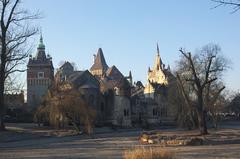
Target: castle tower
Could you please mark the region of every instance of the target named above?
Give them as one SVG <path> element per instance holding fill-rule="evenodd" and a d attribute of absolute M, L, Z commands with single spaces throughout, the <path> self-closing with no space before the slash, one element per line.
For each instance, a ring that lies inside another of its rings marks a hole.
<path fill-rule="evenodd" d="M 38 47 L 37 48 L 37 52 L 35 57 L 30 56 L 27 67 L 27 100 L 28 106 L 32 109 L 40 105 L 41 102 L 49 87 L 54 79 L 54 70 L 52 62 L 52 58 L 48 55 L 46 56 L 45 50 L 45 46 L 43 42 L 43 38 L 42 35 L 41 35 Z"/>
<path fill-rule="evenodd" d="M 146 86 L 144 90 L 144 94 L 149 95 L 147 96 L 152 96 L 154 94 L 155 90 L 156 89 L 152 86 L 158 84 L 163 85 L 167 85 L 168 83 L 165 75 L 163 69 L 164 71 L 164 65 L 161 59 L 160 54 L 159 47 L 157 43 L 157 54 L 154 62 L 154 66 L 152 70 L 151 69 L 150 67 L 148 70 L 148 77 Z"/>
<path fill-rule="evenodd" d="M 109 67 L 108 66 L 106 63 L 103 53 L 102 49 L 100 48 L 99 48 L 96 56 L 94 60 L 94 63 L 90 69 L 90 72 L 94 75 L 100 77 L 100 78 L 104 76 Z"/>

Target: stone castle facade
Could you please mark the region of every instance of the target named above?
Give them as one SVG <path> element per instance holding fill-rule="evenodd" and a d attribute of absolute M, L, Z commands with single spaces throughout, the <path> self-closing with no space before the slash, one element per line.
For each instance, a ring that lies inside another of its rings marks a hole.
<path fill-rule="evenodd" d="M 166 70 L 161 58 L 158 46 L 157 47 L 157 54 L 153 69 L 148 69 L 148 81 L 145 87 L 140 81 L 133 84 L 131 70 L 128 76 L 123 75 L 115 65 L 109 67 L 104 57 L 103 50 L 99 48 L 96 55 L 94 55 L 94 62 L 90 69 L 81 71 L 75 70 L 70 62 L 65 62 L 62 66 L 58 68 L 54 77 L 53 68 L 51 57 L 45 55 L 45 47 L 41 38 L 36 57 L 30 57 L 28 65 L 28 74 L 27 79 L 28 87 L 27 91 L 28 95 L 28 105 L 33 108 L 39 105 L 44 95 L 53 81 L 57 83 L 67 83 L 79 90 L 83 99 L 92 107 L 96 110 L 97 114 L 96 124 L 103 125 L 112 125 L 129 127 L 132 126 L 148 124 L 158 125 L 165 122 L 173 122 L 175 117 L 170 108 L 168 101 L 167 91 L 169 83 L 175 80 L 170 81 L 169 76 L 174 77 L 171 73 L 169 66 Z"/>

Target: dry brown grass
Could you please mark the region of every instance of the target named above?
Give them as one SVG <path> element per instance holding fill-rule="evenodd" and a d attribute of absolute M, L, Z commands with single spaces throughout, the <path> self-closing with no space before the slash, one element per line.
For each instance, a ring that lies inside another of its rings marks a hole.
<path fill-rule="evenodd" d="M 169 151 L 162 148 L 146 148 L 143 147 L 139 148 L 133 148 L 135 149 L 125 151 L 123 155 L 123 159 L 175 159 L 175 157 L 174 153 Z"/>

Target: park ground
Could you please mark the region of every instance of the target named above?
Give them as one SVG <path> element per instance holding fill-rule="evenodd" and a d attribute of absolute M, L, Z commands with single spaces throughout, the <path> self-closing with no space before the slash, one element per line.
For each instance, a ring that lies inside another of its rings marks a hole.
<path fill-rule="evenodd" d="M 164 147 L 156 144 L 151 145 L 141 144 L 138 139 L 142 131 L 142 130 L 125 129 L 117 130 L 112 130 L 109 128 L 100 128 L 96 129 L 95 134 L 90 137 L 85 135 L 78 135 L 74 134 L 74 131 L 59 130 L 57 131 L 53 129 L 39 128 L 33 124 L 7 124 L 8 131 L 4 132 L 0 132 L 0 159 L 66 159 L 75 159 L 79 158 L 88 159 L 92 158 L 103 159 L 120 159 L 125 150 L 129 150 L 138 147 L 157 147 L 169 150 L 174 153 L 177 158 L 184 159 L 240 159 L 240 121 L 233 122 L 227 122 L 221 125 L 218 130 L 211 129 L 209 130 L 210 134 L 205 136 L 212 141 L 211 144 L 199 146 L 168 146 Z M 172 135 L 198 135 L 198 130 L 189 131 L 174 128 L 166 128 L 160 130 L 163 135 L 171 136 Z"/>

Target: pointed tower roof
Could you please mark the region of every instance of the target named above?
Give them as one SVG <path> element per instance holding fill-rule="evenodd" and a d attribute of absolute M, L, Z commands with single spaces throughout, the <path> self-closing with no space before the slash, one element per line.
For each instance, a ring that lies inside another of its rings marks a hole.
<path fill-rule="evenodd" d="M 27 64 L 28 67 L 34 66 L 38 66 L 42 65 L 51 67 L 53 70 L 52 57 L 50 55 L 46 56 L 45 50 L 45 46 L 43 42 L 43 38 L 41 34 L 39 42 L 37 49 L 37 51 L 35 57 L 31 57 L 31 55 L 28 62 L 28 66 Z"/>
<path fill-rule="evenodd" d="M 39 49 L 45 49 L 45 44 L 44 46 L 43 39 L 42 34 L 41 34 L 39 43 L 38 48 Z"/>
<path fill-rule="evenodd" d="M 103 53 L 102 49 L 100 48 L 99 48 L 95 59 L 94 62 L 94 63 L 90 69 L 91 71 L 96 70 L 103 70 L 105 71 L 109 68 L 107 64 L 106 63 Z"/>
<path fill-rule="evenodd" d="M 157 54 L 154 65 L 154 69 L 157 70 L 162 69 L 162 60 L 161 60 L 159 48 L 158 43 L 157 44 Z"/>
<path fill-rule="evenodd" d="M 129 78 L 132 78 L 132 74 L 130 70 L 129 73 Z"/>
<path fill-rule="evenodd" d="M 38 59 L 42 59 L 42 60 L 46 59 L 45 48 L 45 44 L 44 46 L 43 39 L 42 34 L 41 34 L 38 46 L 37 51 L 36 58 Z"/>

